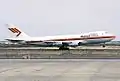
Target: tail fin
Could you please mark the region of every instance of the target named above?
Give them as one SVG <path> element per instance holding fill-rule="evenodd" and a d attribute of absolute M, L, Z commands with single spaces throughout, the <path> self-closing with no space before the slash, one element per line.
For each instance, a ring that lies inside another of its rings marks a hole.
<path fill-rule="evenodd" d="M 16 37 L 30 37 L 22 31 L 16 26 L 11 24 L 5 24 L 7 25 L 9 30 L 14 34 L 15 34 Z"/>

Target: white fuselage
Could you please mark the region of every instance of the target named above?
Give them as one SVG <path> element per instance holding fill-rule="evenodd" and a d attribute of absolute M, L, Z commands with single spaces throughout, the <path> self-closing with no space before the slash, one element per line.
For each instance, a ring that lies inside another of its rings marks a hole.
<path fill-rule="evenodd" d="M 116 38 L 115 37 L 115 36 L 105 31 L 97 31 L 95 32 L 91 32 L 82 34 L 74 35 L 64 35 L 52 36 L 38 37 L 24 37 L 12 38 L 8 38 L 6 39 L 12 41 L 16 40 L 20 40 L 25 42 L 29 44 L 52 44 L 50 43 L 55 44 L 62 44 L 64 41 L 64 43 L 68 43 L 72 45 L 73 43 L 73 45 L 76 44 L 77 46 L 78 43 L 85 44 L 92 44 L 103 43 L 108 42 Z"/>

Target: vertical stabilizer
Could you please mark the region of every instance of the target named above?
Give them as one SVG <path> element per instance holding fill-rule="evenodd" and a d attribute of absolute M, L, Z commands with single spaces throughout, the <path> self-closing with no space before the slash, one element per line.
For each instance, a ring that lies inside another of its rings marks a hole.
<path fill-rule="evenodd" d="M 16 26 L 11 24 L 6 24 L 8 28 L 8 30 L 12 32 L 16 37 L 23 37 L 21 38 L 26 37 L 30 37 L 22 31 Z"/>

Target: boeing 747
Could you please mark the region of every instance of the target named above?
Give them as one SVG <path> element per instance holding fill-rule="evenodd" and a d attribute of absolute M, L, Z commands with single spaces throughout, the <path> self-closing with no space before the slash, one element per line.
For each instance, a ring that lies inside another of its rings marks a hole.
<path fill-rule="evenodd" d="M 7 24 L 9 30 L 16 36 L 11 38 L 7 38 L 5 39 L 13 43 L 25 44 L 32 45 L 43 45 L 41 46 L 46 45 L 44 46 L 48 45 L 47 46 L 53 45 L 51 46 L 59 46 L 59 49 L 63 49 L 67 46 L 79 46 L 83 44 L 96 44 L 105 43 L 110 41 L 114 39 L 115 39 L 115 35 L 112 34 L 107 32 L 108 31 L 98 31 L 85 33 L 74 35 L 63 35 L 51 36 L 37 37 L 33 37 L 29 36 L 19 29 L 17 26 L 8 24 L 8 26 Z"/>

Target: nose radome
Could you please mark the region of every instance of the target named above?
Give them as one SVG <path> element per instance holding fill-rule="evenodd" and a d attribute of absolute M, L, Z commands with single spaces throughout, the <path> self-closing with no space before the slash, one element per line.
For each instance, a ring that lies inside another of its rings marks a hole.
<path fill-rule="evenodd" d="M 117 37 L 113 35 L 113 39 L 115 39 Z"/>
<path fill-rule="evenodd" d="M 113 40 L 114 38 L 115 40 L 116 36 L 112 34 L 113 35 L 110 35 Z"/>
<path fill-rule="evenodd" d="M 108 34 L 108 37 L 109 35 L 112 40 L 116 38 L 117 37 L 113 34 Z"/>

